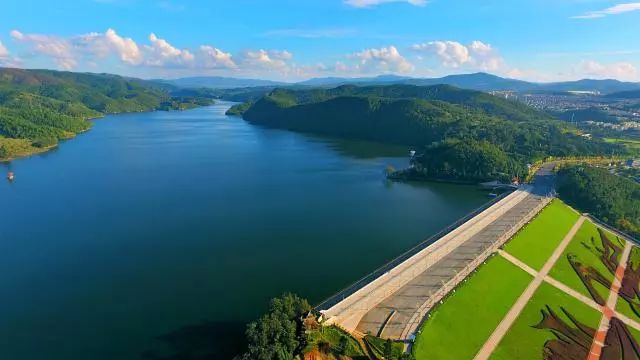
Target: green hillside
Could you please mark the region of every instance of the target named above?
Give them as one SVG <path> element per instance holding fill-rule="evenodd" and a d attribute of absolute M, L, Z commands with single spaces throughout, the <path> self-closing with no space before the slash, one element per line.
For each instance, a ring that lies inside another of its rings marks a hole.
<path fill-rule="evenodd" d="M 146 81 L 105 74 L 93 74 L 51 71 L 47 70 L 29 70 L 0 68 L 0 159 L 26 155 L 55 145 L 59 140 L 69 138 L 90 128 L 91 124 L 88 120 L 105 114 L 157 110 L 182 109 L 211 103 L 208 98 L 193 96 L 173 96 L 168 88 Z"/>
<path fill-rule="evenodd" d="M 277 89 L 251 104 L 238 105 L 229 110 L 229 114 L 242 114 L 247 121 L 262 125 L 298 131 L 408 145 L 421 150 L 415 160 L 417 165 L 413 175 L 450 180 L 479 181 L 499 178 L 508 180 L 513 176 L 522 176 L 526 171 L 526 164 L 550 155 L 559 156 L 620 153 L 624 150 L 619 146 L 582 138 L 569 129 L 567 124 L 521 104 L 476 91 L 460 89 L 445 85 L 425 87 L 406 85 L 364 87 L 344 86 L 332 89 L 294 90 Z"/>
<path fill-rule="evenodd" d="M 557 183 L 559 196 L 568 203 L 582 211 L 590 213 L 613 226 L 623 230 L 635 236 L 640 236 L 640 184 L 628 179 L 611 174 L 607 169 L 579 165 L 575 165 L 560 170 Z"/>

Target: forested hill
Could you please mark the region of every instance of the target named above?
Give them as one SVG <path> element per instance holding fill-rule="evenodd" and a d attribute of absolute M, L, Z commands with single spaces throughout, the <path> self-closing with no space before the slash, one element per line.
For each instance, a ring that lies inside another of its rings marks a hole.
<path fill-rule="evenodd" d="M 116 75 L 63 72 L 44 70 L 31 70 L 0 68 L 0 159 L 29 154 L 54 145 L 61 139 L 69 138 L 91 127 L 88 119 L 111 113 L 146 111 L 161 109 L 165 110 L 187 108 L 210 103 L 210 99 L 198 96 L 174 96 L 168 87 L 142 80 L 121 77 Z"/>
<path fill-rule="evenodd" d="M 560 170 L 557 183 L 559 195 L 561 198 L 581 211 L 590 213 L 613 226 L 635 236 L 640 236 L 640 185 L 631 180 L 620 177 L 610 173 L 607 169 L 597 168 L 581 165 L 576 165 Z"/>
<path fill-rule="evenodd" d="M 481 111 L 488 115 L 500 116 L 515 121 L 523 121 L 535 119 L 551 119 L 548 115 L 537 111 L 521 103 L 507 100 L 483 92 L 463 89 L 447 85 L 422 86 L 408 85 L 366 86 L 343 85 L 332 89 L 320 89 L 298 90 L 276 89 L 270 93 L 267 97 L 281 102 L 280 105 L 301 105 L 320 102 L 340 97 L 363 97 L 400 100 L 405 99 L 417 99 L 439 101 L 460 105 L 465 108 Z"/>
<path fill-rule="evenodd" d="M 513 176 L 523 176 L 527 171 L 526 164 L 550 155 L 558 156 L 620 153 L 621 147 L 596 140 L 586 139 L 578 135 L 564 123 L 524 105 L 480 92 L 443 85 L 425 87 L 405 85 L 363 87 L 345 86 L 327 90 L 322 89 L 301 91 L 277 89 L 253 103 L 240 105 L 230 109 L 230 113 L 241 113 L 246 120 L 253 123 L 299 131 L 409 145 L 421 150 L 416 158 L 416 167 L 424 177 L 454 180 L 479 181 L 494 179 L 509 179 Z"/>

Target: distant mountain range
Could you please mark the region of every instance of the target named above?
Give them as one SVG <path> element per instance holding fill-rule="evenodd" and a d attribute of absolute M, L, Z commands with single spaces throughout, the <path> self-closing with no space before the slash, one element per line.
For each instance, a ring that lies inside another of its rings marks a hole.
<path fill-rule="evenodd" d="M 373 77 L 346 78 L 338 77 L 315 78 L 295 83 L 288 83 L 265 80 L 218 77 L 195 77 L 170 80 L 160 80 L 162 82 L 181 87 L 204 87 L 218 89 L 253 87 L 331 87 L 350 84 L 359 85 L 374 85 L 407 84 L 425 86 L 444 84 L 473 90 L 486 91 L 548 92 L 553 91 L 565 92 L 570 91 L 592 91 L 604 94 L 640 90 L 640 83 L 626 82 L 611 79 L 603 80 L 586 79 L 575 81 L 547 83 L 537 83 L 514 79 L 500 77 L 495 75 L 484 73 L 474 73 L 470 74 L 451 75 L 439 78 L 415 78 L 392 75 L 384 75 Z"/>
<path fill-rule="evenodd" d="M 204 88 L 223 89 L 236 88 L 255 87 L 276 86 L 291 85 L 288 83 L 266 80 L 225 77 L 212 76 L 211 77 L 204 76 L 202 77 L 190 77 L 167 80 L 161 79 L 155 80 L 156 82 L 160 82 L 176 86 L 188 88 Z"/>

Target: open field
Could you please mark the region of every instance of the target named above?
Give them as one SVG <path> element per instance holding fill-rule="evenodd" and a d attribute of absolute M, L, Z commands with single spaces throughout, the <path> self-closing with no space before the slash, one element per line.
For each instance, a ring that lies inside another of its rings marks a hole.
<path fill-rule="evenodd" d="M 586 296 L 591 297 L 587 288 L 573 268 L 569 260 L 569 255 L 578 262 L 595 270 L 610 282 L 613 281 L 614 275 L 607 268 L 599 257 L 603 250 L 603 246 L 596 225 L 589 221 L 585 221 L 569 245 L 565 250 L 560 258 L 552 269 L 549 275 L 553 278 L 578 291 Z M 609 292 L 609 287 L 604 286 L 600 283 L 594 282 L 594 288 L 604 300 Z M 624 240 L 621 240 L 612 234 L 607 232 L 608 239 L 621 249 L 624 247 Z"/>
<path fill-rule="evenodd" d="M 542 359 L 545 342 L 557 338 L 550 329 L 541 329 L 535 328 L 543 318 L 541 311 L 548 306 L 558 317 L 572 328 L 577 326 L 563 313 L 562 308 L 569 312 L 577 321 L 593 329 L 597 328 L 602 314 L 579 301 L 548 284 L 543 283 L 534 295 L 493 353 L 491 359 L 501 360 L 524 359 Z M 592 338 L 584 334 L 583 345 L 590 347 Z"/>
<path fill-rule="evenodd" d="M 580 216 L 563 203 L 556 199 L 548 206 L 513 238 L 504 247 L 505 251 L 519 259 L 531 267 L 536 270 L 540 270 L 544 263 L 578 219 Z"/>
<path fill-rule="evenodd" d="M 613 138 L 605 138 L 604 140 L 607 142 L 612 143 L 616 143 L 625 145 L 628 148 L 632 150 L 640 151 L 640 140 L 625 139 Z"/>
<path fill-rule="evenodd" d="M 531 276 L 499 256 L 494 256 L 473 275 L 467 282 L 462 284 L 455 292 L 445 299 L 444 303 L 431 312 L 431 316 L 422 327 L 412 350 L 417 359 L 470 359 L 474 356 L 509 309 L 531 280 Z"/>

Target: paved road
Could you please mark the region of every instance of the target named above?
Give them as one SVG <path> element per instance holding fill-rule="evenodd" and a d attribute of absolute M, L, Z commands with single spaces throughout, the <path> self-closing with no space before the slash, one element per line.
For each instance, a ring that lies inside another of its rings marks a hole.
<path fill-rule="evenodd" d="M 357 326 L 357 331 L 379 335 L 384 338 L 401 339 L 407 335 L 405 329 L 418 312 L 424 303 L 447 282 L 474 260 L 505 233 L 518 223 L 543 201 L 543 196 L 539 195 L 544 189 L 540 188 L 534 193 L 529 194 L 509 211 L 496 219 L 447 255 L 423 272 L 417 275 L 409 282 L 366 313 Z"/>

